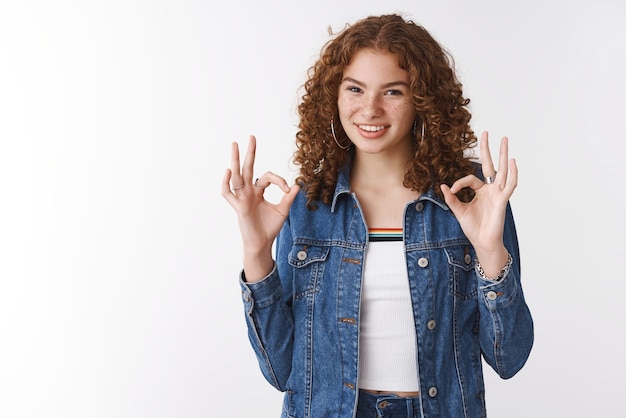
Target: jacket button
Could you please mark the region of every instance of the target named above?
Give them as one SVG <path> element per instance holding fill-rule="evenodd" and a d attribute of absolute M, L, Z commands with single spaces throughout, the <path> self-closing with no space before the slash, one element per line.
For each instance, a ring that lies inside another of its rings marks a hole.
<path fill-rule="evenodd" d="M 487 294 L 487 299 L 492 300 L 492 301 L 496 299 L 497 299 L 498 296 L 497 296 L 496 292 L 492 291 L 489 291 Z"/>
<path fill-rule="evenodd" d="M 437 388 L 435 387 L 431 387 L 428 392 L 430 397 L 434 397 L 433 398 L 437 395 Z"/>
<path fill-rule="evenodd" d="M 428 320 L 427 327 L 429 330 L 433 330 L 436 326 L 436 321 L 434 320 L 430 320 L 429 322 Z"/>
<path fill-rule="evenodd" d="M 297 255 L 298 260 L 303 261 L 307 258 L 307 255 L 306 251 L 302 250 L 298 252 Z"/>
<path fill-rule="evenodd" d="M 419 212 L 423 211 L 424 205 L 422 202 L 417 202 L 415 206 L 415 210 L 418 212 Z"/>
<path fill-rule="evenodd" d="M 418 260 L 418 265 L 423 268 L 427 267 L 429 263 L 428 259 L 423 257 Z"/>
<path fill-rule="evenodd" d="M 465 254 L 464 259 L 464 260 L 466 264 L 470 264 L 472 260 L 471 256 L 469 254 Z"/>

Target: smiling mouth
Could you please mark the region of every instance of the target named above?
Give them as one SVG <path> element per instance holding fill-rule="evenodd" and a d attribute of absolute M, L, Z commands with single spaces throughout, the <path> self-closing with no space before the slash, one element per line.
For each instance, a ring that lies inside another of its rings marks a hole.
<path fill-rule="evenodd" d="M 357 125 L 359 129 L 369 132 L 377 132 L 382 130 L 386 128 L 386 126 L 382 126 L 364 125 Z"/>

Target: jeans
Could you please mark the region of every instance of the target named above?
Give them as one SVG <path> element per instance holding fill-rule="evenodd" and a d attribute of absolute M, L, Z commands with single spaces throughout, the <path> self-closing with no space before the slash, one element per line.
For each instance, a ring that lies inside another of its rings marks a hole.
<path fill-rule="evenodd" d="M 395 395 L 376 395 L 363 391 L 359 391 L 357 413 L 356 418 L 421 418 L 420 408 L 419 404 L 420 402 L 418 397 L 399 397 Z"/>

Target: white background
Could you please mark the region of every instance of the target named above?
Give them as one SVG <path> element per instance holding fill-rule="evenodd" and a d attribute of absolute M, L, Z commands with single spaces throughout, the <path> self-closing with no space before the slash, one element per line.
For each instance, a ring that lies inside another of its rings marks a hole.
<path fill-rule="evenodd" d="M 485 369 L 489 417 L 625 417 L 623 394 L 625 367 L 622 341 L 625 329 L 624 286 L 626 186 L 624 173 L 626 102 L 626 6 L 619 0 L 569 1 L 312 1 L 292 2 L 231 0 L 221 3 L 188 0 L 2 1 L 0 8 L 0 418 L 49 418 L 279 417 L 281 396 L 263 380 L 247 338 L 237 278 L 241 246 L 234 213 L 220 195 L 221 179 L 229 161 L 229 143 L 258 135 L 258 174 L 270 169 L 290 179 L 296 174 L 289 163 L 294 139 L 298 90 L 327 36 L 328 25 L 336 29 L 365 15 L 399 11 L 424 26 L 453 54 L 473 112 L 472 124 L 477 133 L 487 129 L 495 139 L 507 134 L 520 168 L 519 186 L 512 199 L 522 251 L 524 289 L 536 323 L 536 344 L 526 367 L 511 380 L 502 381 L 489 369 Z"/>

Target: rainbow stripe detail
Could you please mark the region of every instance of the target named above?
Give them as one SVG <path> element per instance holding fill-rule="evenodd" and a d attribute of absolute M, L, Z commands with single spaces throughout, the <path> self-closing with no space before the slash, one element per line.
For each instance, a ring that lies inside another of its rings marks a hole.
<path fill-rule="evenodd" d="M 369 241 L 403 241 L 403 232 L 402 228 L 369 228 Z"/>

